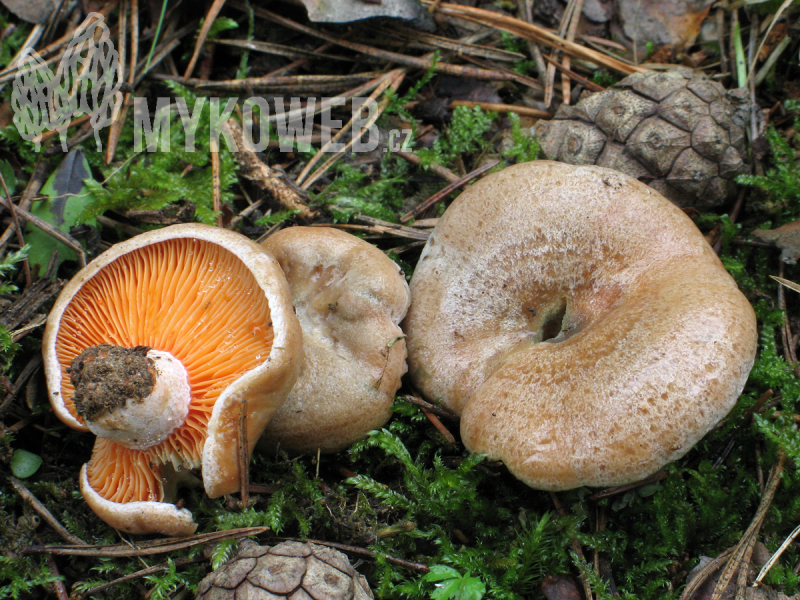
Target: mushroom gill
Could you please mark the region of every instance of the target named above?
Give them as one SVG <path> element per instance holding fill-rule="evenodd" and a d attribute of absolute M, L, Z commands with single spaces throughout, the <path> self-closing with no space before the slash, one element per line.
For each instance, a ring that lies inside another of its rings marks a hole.
<path fill-rule="evenodd" d="M 264 362 L 273 347 L 273 332 L 268 301 L 248 267 L 229 250 L 207 241 L 190 238 L 176 238 L 150 244 L 122 255 L 84 283 L 63 312 L 55 351 L 61 368 L 61 394 L 65 407 L 79 423 L 85 423 L 76 411 L 73 399 L 74 389 L 67 371 L 72 361 L 88 348 L 103 344 L 132 348 L 142 346 L 170 353 L 182 363 L 188 374 L 191 398 L 187 417 L 165 440 L 148 448 L 137 450 L 99 438 L 88 467 L 88 478 L 91 485 L 101 496 L 114 502 L 165 501 L 161 465 L 169 464 L 176 470 L 200 468 L 208 424 L 214 404 L 221 392 L 241 376 Z"/>

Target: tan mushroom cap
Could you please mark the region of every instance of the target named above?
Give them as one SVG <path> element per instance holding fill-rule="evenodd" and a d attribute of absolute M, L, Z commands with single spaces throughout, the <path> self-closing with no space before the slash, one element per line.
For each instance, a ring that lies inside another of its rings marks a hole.
<path fill-rule="evenodd" d="M 163 533 L 179 536 L 195 531 L 190 512 L 163 505 L 174 500 L 174 486 L 191 469 L 201 468 L 206 491 L 211 498 L 238 490 L 238 422 L 246 406 L 248 448 L 250 452 L 266 424 L 292 388 L 302 361 L 302 332 L 293 310 L 287 282 L 277 262 L 258 245 L 241 235 L 219 228 L 189 223 L 146 233 L 116 245 L 81 270 L 64 288 L 49 316 L 43 341 L 43 354 L 50 399 L 56 414 L 71 427 L 87 431 L 87 424 L 75 406 L 73 386 L 66 369 L 84 350 L 104 344 L 126 348 L 147 347 L 176 359 L 185 370 L 190 392 L 187 410 L 178 413 L 183 422 L 156 437 L 157 443 L 143 448 L 138 440 L 120 436 L 121 442 L 98 437 L 90 460 L 82 474 L 83 495 L 101 517 L 112 526 L 133 533 Z M 135 412 L 112 421 L 111 427 L 147 428 L 152 419 Z"/>
<path fill-rule="evenodd" d="M 302 329 L 305 360 L 297 383 L 266 429 L 262 441 L 269 447 L 280 447 L 292 452 L 314 451 L 333 452 L 345 448 L 388 420 L 392 402 L 406 368 L 406 350 L 402 332 L 398 325 L 405 315 L 410 302 L 408 286 L 399 267 L 380 250 L 357 237 L 336 229 L 313 227 L 291 227 L 271 236 L 262 244 L 278 261 L 285 272 Z"/>
<path fill-rule="evenodd" d="M 754 311 L 696 227 L 683 212 L 643 183 L 609 169 L 538 161 L 511 166 L 476 183 L 447 209 L 426 245 L 411 282 L 413 302 L 403 326 L 408 336 L 410 376 L 424 394 L 462 415 L 461 434 L 467 449 L 504 461 L 513 474 L 533 488 L 556 491 L 578 487 L 620 485 L 641 479 L 686 453 L 733 407 L 745 383 L 755 357 L 757 335 Z"/>

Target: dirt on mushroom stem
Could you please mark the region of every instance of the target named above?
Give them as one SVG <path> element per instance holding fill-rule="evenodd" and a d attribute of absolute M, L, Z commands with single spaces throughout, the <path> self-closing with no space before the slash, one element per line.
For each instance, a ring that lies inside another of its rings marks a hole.
<path fill-rule="evenodd" d="M 108 344 L 101 344 L 86 349 L 72 361 L 67 371 L 75 389 L 74 400 L 77 413 L 86 420 L 92 420 L 113 412 L 118 408 L 130 402 L 141 403 L 153 392 L 157 374 L 154 361 L 146 356 L 150 348 L 146 346 L 129 348 Z"/>

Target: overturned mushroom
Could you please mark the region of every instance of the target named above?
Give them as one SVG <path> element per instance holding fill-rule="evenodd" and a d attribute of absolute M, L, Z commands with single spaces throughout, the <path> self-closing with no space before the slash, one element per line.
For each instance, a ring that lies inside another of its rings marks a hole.
<path fill-rule="evenodd" d="M 63 290 L 49 316 L 42 346 L 51 404 L 59 418 L 75 430 L 90 430 L 98 435 L 90 461 L 81 469 L 81 491 L 92 509 L 112 527 L 133 533 L 191 534 L 195 528 L 190 511 L 173 506 L 176 486 L 190 480 L 189 470 L 201 468 L 205 490 L 211 498 L 236 491 L 240 485 L 238 458 L 240 417 L 245 419 L 249 450 L 294 383 L 302 360 L 301 330 L 291 304 L 287 283 L 276 261 L 259 246 L 241 235 L 221 229 L 195 224 L 174 226 L 146 233 L 112 247 L 77 274 Z"/>
<path fill-rule="evenodd" d="M 292 297 L 302 327 L 305 361 L 296 385 L 265 431 L 263 441 L 268 446 L 278 446 L 293 452 L 313 451 L 332 452 L 345 448 L 388 420 L 392 402 L 406 368 L 406 350 L 402 332 L 398 325 L 405 315 L 409 304 L 408 286 L 399 267 L 380 250 L 354 236 L 332 228 L 292 227 L 271 236 L 262 245 L 278 259 L 288 279 Z"/>
<path fill-rule="evenodd" d="M 563 490 L 581 486 L 613 486 L 636 481 L 684 454 L 732 408 L 746 381 L 756 351 L 756 322 L 752 308 L 689 217 L 659 194 L 633 178 L 608 169 L 539 161 L 512 166 L 475 184 L 449 207 L 427 242 L 411 282 L 412 305 L 403 326 L 408 336 L 410 377 L 425 395 L 462 415 L 461 430 L 466 448 L 502 460 L 517 477 L 538 490 Z"/>

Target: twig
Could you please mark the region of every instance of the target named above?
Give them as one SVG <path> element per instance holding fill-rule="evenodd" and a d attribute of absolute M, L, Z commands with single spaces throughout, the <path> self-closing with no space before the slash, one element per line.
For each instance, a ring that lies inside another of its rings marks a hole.
<path fill-rule="evenodd" d="M 20 248 L 24 247 L 25 243 L 23 233 L 18 220 L 16 209 L 12 201 L 12 197 L 3 175 L 0 171 L 0 184 L 2 184 L 2 188 L 5 195 L 7 207 L 9 208 L 16 233 L 17 238 Z M 30 266 L 27 256 L 23 256 L 23 269 L 27 287 L 32 284 Z"/>
<path fill-rule="evenodd" d="M 301 58 L 314 59 L 318 58 L 342 61 L 353 62 L 354 58 L 350 57 L 300 49 L 295 47 L 261 41 L 252 40 L 211 39 L 215 44 L 229 46 L 262 53 L 283 56 L 293 58 Z"/>
<path fill-rule="evenodd" d="M 246 509 L 249 501 L 249 459 L 250 459 L 247 434 L 247 402 L 245 398 L 242 398 L 240 404 L 240 412 L 238 422 L 238 459 L 240 490 L 240 496 L 243 508 Z"/>
<path fill-rule="evenodd" d="M 590 584 L 583 572 L 581 570 L 579 574 L 583 587 L 586 600 L 593 600 L 593 592 Z M 556 509 L 560 516 L 566 517 L 567 513 L 555 492 L 550 492 L 550 495 Z M 580 543 L 575 537 L 571 541 L 572 550 L 582 561 L 586 562 Z"/>
<path fill-rule="evenodd" d="M 503 81 L 513 81 L 514 77 L 505 73 L 439 62 L 435 63 L 431 60 L 396 53 L 361 44 L 350 42 L 300 24 L 260 7 L 255 6 L 254 13 L 289 28 L 327 41 L 366 55 L 385 61 L 395 62 L 407 66 L 423 69 L 433 68 L 438 72 L 450 75 L 486 80 Z"/>
<path fill-rule="evenodd" d="M 62 579 L 55 579 L 53 582 L 53 586 L 58 600 L 70 600 Z M 57 577 L 60 575 L 57 565 L 53 556 L 48 554 L 46 560 L 51 573 Z"/>
<path fill-rule="evenodd" d="M 563 99 L 566 104 L 570 104 L 571 94 L 570 88 L 571 84 L 571 74 L 574 75 L 570 69 L 571 61 L 569 54 L 566 54 L 563 59 L 562 82 L 562 93 Z M 569 25 L 566 34 L 566 41 L 574 42 L 577 27 L 581 14 L 583 8 L 584 0 L 575 0 L 575 4 L 572 11 L 569 21 Z"/>
<path fill-rule="evenodd" d="M 545 55 L 544 58 L 550 64 L 558 70 L 565 74 L 570 79 L 574 80 L 585 87 L 588 91 L 598 92 L 605 91 L 606 88 L 600 86 L 569 69 L 566 65 L 566 56 L 565 59 L 565 66 L 550 57 Z M 562 81 L 562 90 L 564 89 L 563 80 Z M 566 101 L 566 95 L 565 97 L 565 103 Z"/>
<path fill-rule="evenodd" d="M 460 55 L 467 55 L 476 56 L 492 60 L 507 62 L 514 62 L 526 59 L 523 54 L 491 47 L 448 38 L 400 26 L 393 25 L 392 29 L 382 28 L 378 30 L 379 36 L 401 36 L 409 40 L 420 42 L 422 47 L 434 47 L 452 51 Z"/>
<path fill-rule="evenodd" d="M 69 546 L 44 545 L 26 546 L 21 549 L 21 554 L 45 553 L 61 555 L 96 557 L 136 557 L 173 552 L 197 545 L 216 542 L 227 539 L 237 539 L 242 537 L 255 536 L 262 534 L 270 529 L 267 527 L 248 527 L 178 538 L 165 538 L 151 541 L 139 542 L 138 547 L 133 548 L 127 544 L 84 546 L 73 545 Z"/>
<path fill-rule="evenodd" d="M 260 160 L 254 151 L 247 148 L 241 126 L 233 119 L 229 119 L 225 126 L 230 133 L 238 149 L 234 154 L 240 166 L 242 176 L 254 182 L 257 187 L 270 193 L 277 202 L 285 209 L 299 211 L 298 216 L 305 221 L 311 221 L 317 217 L 317 211 L 309 207 L 307 203 L 310 199 L 305 192 L 299 190 L 289 178 L 281 171 L 271 168 Z"/>
<path fill-rule="evenodd" d="M 452 184 L 458 182 L 461 178 L 456 173 L 437 163 L 431 163 L 427 168 L 433 173 Z M 400 150 L 401 151 L 394 151 L 393 153 L 417 166 L 421 166 L 421 160 L 418 155 Z"/>
<path fill-rule="evenodd" d="M 451 193 L 466 184 L 470 181 L 482 175 L 499 164 L 499 160 L 494 160 L 485 164 L 464 176 L 457 181 L 447 186 L 405 214 L 399 219 L 401 223 L 406 223 L 429 208 L 445 198 Z"/>
<path fill-rule="evenodd" d="M 417 394 L 410 394 L 402 397 L 404 400 L 421 408 L 439 416 L 445 418 L 458 421 L 459 420 L 459 416 L 443 408 L 430 403 L 424 400 Z"/>
<path fill-rule="evenodd" d="M 1 416 L 14 400 L 32 375 L 39 369 L 43 361 L 41 355 L 35 355 L 26 365 L 14 382 L 13 388 L 6 396 L 0 405 L 0 414 Z"/>
<path fill-rule="evenodd" d="M 326 151 L 339 141 L 352 127 L 355 120 L 355 114 L 326 144 L 322 146 L 316 154 L 309 160 L 295 180 L 295 183 L 301 186 L 301 189 L 308 189 L 308 185 L 302 185 L 305 179 L 315 164 L 319 161 Z M 368 98 L 375 100 L 391 85 L 397 80 L 395 79 L 402 74 L 402 70 L 395 70 L 382 77 L 382 80 Z"/>
<path fill-rule="evenodd" d="M 456 445 L 456 440 L 452 433 L 445 427 L 436 415 L 424 408 L 421 408 L 422 412 L 445 439 L 450 445 Z"/>
<path fill-rule="evenodd" d="M 763 566 L 753 583 L 753 587 L 758 587 L 763 579 L 778 560 L 783 553 L 800 533 L 800 526 L 799 524 L 784 541 L 781 545 Z"/>
<path fill-rule="evenodd" d="M 212 173 L 212 183 L 213 209 L 216 213 L 217 223 L 217 227 L 223 227 L 223 219 L 221 203 L 220 162 L 218 140 L 211 134 L 209 146 L 211 159 Z"/>
<path fill-rule="evenodd" d="M 744 599 L 744 591 L 741 580 L 746 577 L 747 570 L 746 566 L 749 561 L 759 531 L 771 504 L 780 481 L 785 464 L 786 456 L 783 450 L 779 450 L 778 458 L 773 466 L 763 495 L 755 516 L 728 560 L 715 586 L 711 600 L 720 600 L 733 577 L 736 572 L 740 570 L 739 584 L 735 595 L 736 600 Z M 684 593 L 680 599 L 688 598 Z"/>
<path fill-rule="evenodd" d="M 664 471 L 661 471 L 636 482 L 629 484 L 606 489 L 596 493 L 590 496 L 588 499 L 593 501 L 612 496 L 629 491 L 629 490 L 660 481 L 668 477 L 668 473 Z"/>
<path fill-rule="evenodd" d="M 332 156 L 310 176 L 300 187 L 306 190 L 334 164 L 342 157 L 347 150 L 358 141 L 365 131 L 368 131 L 388 106 L 391 99 L 388 96 L 383 99 L 374 112 L 363 125 L 362 131 L 351 137 L 351 140 L 340 150 Z M 389 87 L 396 92 L 405 77 L 405 72 L 398 70 L 392 79 L 388 81 L 387 87 Z M 348 122 L 348 128 L 353 124 L 354 118 Z"/>
<path fill-rule="evenodd" d="M 10 210 L 15 210 L 17 215 L 21 217 L 54 238 L 72 248 L 76 252 L 80 266 L 82 267 L 86 266 L 86 257 L 83 248 L 80 243 L 70 236 L 56 228 L 42 219 L 17 206 L 11 209 L 10 204 L 5 198 L 0 198 L 0 202 L 6 208 Z"/>
<path fill-rule="evenodd" d="M 477 106 L 486 111 L 494 111 L 500 113 L 507 113 L 511 112 L 516 113 L 521 116 L 528 116 L 536 118 L 550 119 L 554 116 L 551 112 L 524 106 L 513 105 L 498 103 L 462 100 L 455 100 L 450 102 L 449 108 L 454 108 L 458 106 L 464 106 L 469 108 L 473 108 Z M 602 90 L 605 88 L 599 88 Z"/>
<path fill-rule="evenodd" d="M 58 521 L 42 503 L 30 492 L 24 484 L 15 477 L 11 476 L 9 479 L 15 489 L 24 500 L 29 503 L 34 510 L 65 540 L 76 546 L 89 546 L 86 542 L 71 533 L 62 525 Z"/>
<path fill-rule="evenodd" d="M 276 538 L 280 540 L 297 541 L 331 547 L 343 551 L 368 557 L 373 559 L 377 557 L 379 553 L 360 547 L 325 541 L 303 538 L 305 539 L 295 538 Z M 421 573 L 428 573 L 430 570 L 428 566 L 423 564 L 404 560 L 384 553 L 380 553 L 387 561 Z"/>
<path fill-rule="evenodd" d="M 212 25 L 224 4 L 226 0 L 215 0 L 207 13 L 197 40 L 195 46 L 191 59 L 184 75 L 184 82 L 190 78 L 199 57 L 200 52 Z"/>
<path fill-rule="evenodd" d="M 109 582 L 102 584 L 79 593 L 79 597 L 88 597 L 92 596 L 121 584 L 140 579 L 144 577 L 170 568 L 170 563 L 160 563 L 160 564 L 149 567 L 124 576 Z M 178 557 L 172 560 L 172 564 L 176 566 L 181 566 L 194 563 L 203 562 L 207 559 L 203 558 Z"/>
<path fill-rule="evenodd" d="M 637 72 L 648 72 L 647 68 L 627 64 L 619 60 L 583 46 L 563 39 L 551 31 L 516 18 L 482 9 L 447 3 L 441 3 L 438 8 L 442 13 L 461 17 L 468 20 L 497 28 L 544 45 L 564 51 L 574 57 L 584 59 L 621 73 L 630 74 Z M 423 0 L 427 3 L 431 0 Z"/>
<path fill-rule="evenodd" d="M 782 311 L 783 315 L 781 330 L 782 340 L 784 348 L 784 358 L 789 363 L 797 363 L 797 358 L 791 343 L 792 337 L 786 307 L 784 289 L 784 285 L 778 285 L 778 300 L 777 298 L 778 309 Z M 784 271 L 784 261 L 779 261 L 779 268 L 780 278 L 777 280 L 783 279 Z"/>

